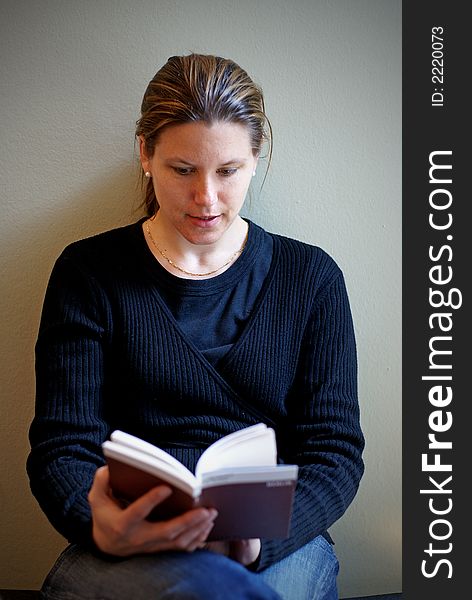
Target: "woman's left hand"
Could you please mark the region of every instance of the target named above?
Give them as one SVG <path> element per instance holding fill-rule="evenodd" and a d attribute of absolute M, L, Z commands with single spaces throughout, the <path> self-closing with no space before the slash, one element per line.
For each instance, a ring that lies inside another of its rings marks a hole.
<path fill-rule="evenodd" d="M 260 553 L 261 547 L 260 539 L 249 539 L 245 540 L 221 541 L 208 542 L 204 545 L 205 549 L 222 554 L 246 566 L 250 565 L 256 561 Z"/>

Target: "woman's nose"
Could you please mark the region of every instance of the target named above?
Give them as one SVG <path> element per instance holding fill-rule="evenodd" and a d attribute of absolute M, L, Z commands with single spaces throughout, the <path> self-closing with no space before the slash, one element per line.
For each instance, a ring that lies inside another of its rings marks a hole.
<path fill-rule="evenodd" d="M 214 204 L 217 200 L 217 191 L 216 186 L 210 177 L 200 177 L 196 183 L 194 191 L 194 200 L 197 204 L 201 205 L 210 206 Z"/>

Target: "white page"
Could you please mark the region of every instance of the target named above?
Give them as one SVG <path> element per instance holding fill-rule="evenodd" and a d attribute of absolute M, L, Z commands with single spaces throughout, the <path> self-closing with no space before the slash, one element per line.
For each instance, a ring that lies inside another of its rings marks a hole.
<path fill-rule="evenodd" d="M 180 473 L 193 475 L 182 463 L 163 450 L 137 437 L 119 430 L 115 430 L 110 437 L 112 441 L 124 446 L 149 455 L 156 458 L 160 463 L 163 462 L 167 464 Z"/>
<path fill-rule="evenodd" d="M 251 466 L 272 466 L 277 464 L 277 457 L 275 433 L 263 423 L 240 430 L 217 441 L 204 452 L 197 463 L 196 470 L 196 478 L 201 478 L 203 474 L 216 469 L 223 468 Z"/>
<path fill-rule="evenodd" d="M 105 441 L 102 446 L 105 457 L 113 458 L 131 466 L 136 467 L 147 473 L 154 475 L 181 489 L 193 497 L 197 497 L 200 492 L 200 485 L 194 475 L 187 469 L 182 473 L 176 473 L 175 469 L 170 465 L 157 460 L 151 455 L 113 441 Z"/>
<path fill-rule="evenodd" d="M 243 468 L 233 467 L 202 474 L 202 488 L 206 488 L 223 485 L 246 483 L 269 482 L 274 483 L 296 481 L 298 472 L 298 465 L 279 465 L 275 467 L 255 467 Z"/>

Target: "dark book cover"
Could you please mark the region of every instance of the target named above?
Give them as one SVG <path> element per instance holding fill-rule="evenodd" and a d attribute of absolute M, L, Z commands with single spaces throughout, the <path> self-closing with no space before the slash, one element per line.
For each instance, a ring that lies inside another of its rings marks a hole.
<path fill-rule="evenodd" d="M 157 476 L 115 459 L 107 457 L 110 473 L 110 484 L 116 498 L 128 504 L 156 486 L 164 484 L 172 488 L 173 493 L 153 510 L 149 516 L 150 520 L 166 520 L 197 507 L 217 508 L 218 512 L 214 527 L 208 539 L 213 540 L 263 538 L 286 538 L 289 534 L 293 498 L 296 482 L 294 478 L 280 479 L 280 477 L 258 481 L 228 482 L 204 488 L 200 496 L 196 498 Z"/>

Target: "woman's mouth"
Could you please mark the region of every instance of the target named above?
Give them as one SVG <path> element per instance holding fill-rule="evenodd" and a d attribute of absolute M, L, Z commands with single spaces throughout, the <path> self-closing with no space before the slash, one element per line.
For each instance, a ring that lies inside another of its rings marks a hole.
<path fill-rule="evenodd" d="M 220 219 L 220 215 L 203 216 L 197 215 L 189 215 L 192 222 L 201 227 L 210 227 L 215 225 Z"/>

